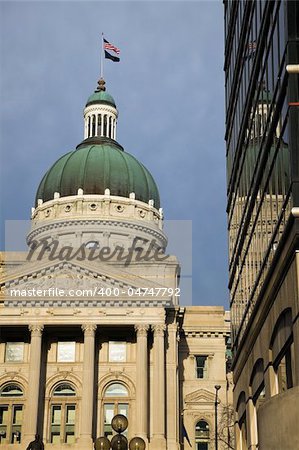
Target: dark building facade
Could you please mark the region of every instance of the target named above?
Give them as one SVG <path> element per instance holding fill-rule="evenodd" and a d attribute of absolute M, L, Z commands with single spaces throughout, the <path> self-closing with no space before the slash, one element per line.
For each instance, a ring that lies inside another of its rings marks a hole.
<path fill-rule="evenodd" d="M 227 173 L 227 204 L 229 243 L 229 283 L 231 307 L 234 383 L 234 404 L 236 412 L 236 449 L 289 449 L 299 448 L 299 293 L 299 75 L 298 71 L 299 55 L 299 1 L 253 1 L 224 1 L 225 29 L 225 69 Z"/>

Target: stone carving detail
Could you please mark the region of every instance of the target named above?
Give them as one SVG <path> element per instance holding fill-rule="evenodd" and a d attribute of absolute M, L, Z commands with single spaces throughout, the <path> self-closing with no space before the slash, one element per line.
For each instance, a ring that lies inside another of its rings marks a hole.
<path fill-rule="evenodd" d="M 128 284 L 91 271 L 87 272 L 83 270 L 78 271 L 78 267 L 74 266 L 74 268 L 69 264 L 66 263 L 62 271 L 58 272 L 58 266 L 54 266 L 45 273 L 36 272 L 30 276 L 23 277 L 22 279 L 7 283 L 5 287 L 6 289 L 13 285 L 19 289 L 29 291 L 34 289 L 37 290 L 45 290 L 43 297 L 55 297 L 55 292 L 60 289 L 64 291 L 67 295 L 68 291 L 73 290 L 81 289 L 91 290 L 96 293 L 103 289 L 116 287 L 120 288 L 133 287 Z M 41 297 L 31 297 L 37 300 Z M 7 291 L 5 295 L 9 295 L 9 291 Z"/>
<path fill-rule="evenodd" d="M 154 336 L 160 336 L 164 337 L 164 334 L 166 329 L 166 325 L 164 324 L 154 324 L 156 325 L 152 325 L 151 327 L 154 333 Z"/>
<path fill-rule="evenodd" d="M 212 393 L 204 389 L 200 389 L 196 391 L 189 394 L 185 397 L 185 403 L 211 403 L 215 401 L 215 397 L 214 393 Z"/>
<path fill-rule="evenodd" d="M 87 324 L 83 324 L 81 327 L 82 331 L 84 332 L 84 336 L 94 336 L 95 332 L 97 328 L 97 325 L 95 324 L 89 323 Z"/>
<path fill-rule="evenodd" d="M 136 324 L 135 327 L 134 327 L 138 337 L 147 337 L 147 334 L 149 329 L 149 325 L 147 324 Z"/>
<path fill-rule="evenodd" d="M 28 327 L 32 337 L 40 337 L 42 336 L 42 332 L 44 328 L 44 325 L 38 324 L 29 324 L 29 326 Z"/>

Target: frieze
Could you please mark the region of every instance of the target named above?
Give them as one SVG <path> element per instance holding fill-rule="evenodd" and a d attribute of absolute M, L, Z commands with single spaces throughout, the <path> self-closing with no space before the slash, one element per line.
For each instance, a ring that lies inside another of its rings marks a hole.
<path fill-rule="evenodd" d="M 94 225 L 98 226 L 103 225 L 103 226 L 124 227 L 129 229 L 133 229 L 151 235 L 157 239 L 161 240 L 166 246 L 167 240 L 163 234 L 157 231 L 143 225 L 139 224 L 134 224 L 127 222 L 122 222 L 110 220 L 74 220 L 70 221 L 62 221 L 58 223 L 51 223 L 37 228 L 28 233 L 27 242 L 34 240 L 36 236 L 44 232 L 50 231 L 56 229 L 65 228 L 74 226 Z"/>

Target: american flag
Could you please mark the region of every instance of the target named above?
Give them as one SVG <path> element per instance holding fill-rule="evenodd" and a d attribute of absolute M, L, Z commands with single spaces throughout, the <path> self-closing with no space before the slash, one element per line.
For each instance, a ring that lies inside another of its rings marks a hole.
<path fill-rule="evenodd" d="M 116 47 L 116 46 L 112 44 L 104 38 L 103 37 L 104 45 L 104 49 L 107 50 L 111 50 L 115 52 L 117 54 L 121 53 L 120 52 L 120 49 Z"/>

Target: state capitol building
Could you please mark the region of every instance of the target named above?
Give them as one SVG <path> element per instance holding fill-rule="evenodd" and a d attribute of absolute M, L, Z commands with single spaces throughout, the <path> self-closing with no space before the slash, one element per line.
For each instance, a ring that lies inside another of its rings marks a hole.
<path fill-rule="evenodd" d="M 100 79 L 97 88 L 87 101 L 84 111 L 84 139 L 75 150 L 61 156 L 43 176 L 37 190 L 31 221 L 31 228 L 27 237 L 28 252 L 9 252 L 1 254 L 0 347 L 0 449 L 25 449 L 38 432 L 46 449 L 60 450 L 69 449 L 92 450 L 97 436 L 112 437 L 111 418 L 119 412 L 128 418 L 127 439 L 138 436 L 144 439 L 148 450 L 176 450 L 180 449 L 213 450 L 215 435 L 215 385 L 219 386 L 219 450 L 227 448 L 227 429 L 222 426 L 222 416 L 230 401 L 229 378 L 226 361 L 230 330 L 229 316 L 221 306 L 179 306 L 179 287 L 180 267 L 176 256 L 166 254 L 167 237 L 163 231 L 163 212 L 161 208 L 158 188 L 150 172 L 116 141 L 118 111 L 113 97 L 107 93 L 104 79 Z M 71 295 L 85 290 L 95 292 L 93 296 Z M 129 262 L 124 256 L 130 254 Z"/>

